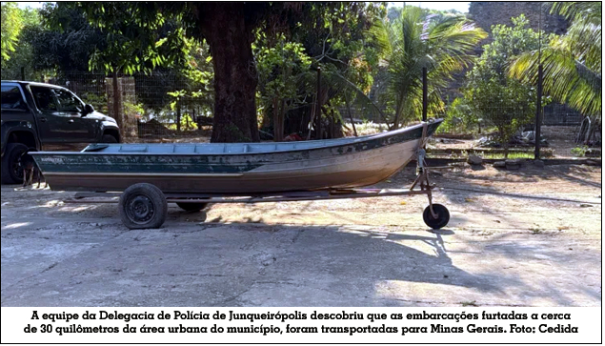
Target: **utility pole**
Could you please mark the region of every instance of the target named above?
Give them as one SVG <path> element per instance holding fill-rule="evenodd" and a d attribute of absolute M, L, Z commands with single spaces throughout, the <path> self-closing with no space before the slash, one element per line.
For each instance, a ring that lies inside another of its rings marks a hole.
<path fill-rule="evenodd" d="M 422 115 L 422 119 L 425 123 L 427 121 L 428 105 L 428 89 L 427 72 L 427 68 L 423 66 L 422 73 L 423 92 L 423 96 L 422 103 L 423 101 Z"/>
<path fill-rule="evenodd" d="M 543 65 L 540 63 L 538 67 L 537 99 L 536 112 L 535 123 L 536 121 L 535 128 L 535 149 L 534 156 L 535 160 L 540 160 L 540 145 L 541 131 L 542 111 L 543 73 Z"/>
<path fill-rule="evenodd" d="M 541 59 L 542 25 L 542 15 L 543 5 L 540 1 L 539 24 L 539 45 L 538 64 L 539 62 L 538 70 L 536 111 L 535 122 L 535 144 L 534 159 L 539 161 L 540 157 L 540 149 L 541 131 L 542 111 L 542 107 L 543 67 Z"/>

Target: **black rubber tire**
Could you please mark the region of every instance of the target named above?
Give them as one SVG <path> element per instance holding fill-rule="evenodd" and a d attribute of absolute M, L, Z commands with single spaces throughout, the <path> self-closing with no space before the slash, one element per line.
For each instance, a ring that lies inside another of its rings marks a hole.
<path fill-rule="evenodd" d="M 433 208 L 435 212 L 438 216 L 436 219 L 432 217 L 429 206 L 426 207 L 423 213 L 423 217 L 425 224 L 433 229 L 440 229 L 444 227 L 449 223 L 450 217 L 450 213 L 446 207 L 440 204 L 433 204 Z"/>
<path fill-rule="evenodd" d="M 120 198 L 119 205 L 119 210 L 122 221 L 125 226 L 130 229 L 151 229 L 160 228 L 166 220 L 167 212 L 167 202 L 165 197 L 161 190 L 153 185 L 145 183 L 132 185 L 125 190 Z"/>
<path fill-rule="evenodd" d="M 11 143 L 7 145 L 4 157 L 2 160 L 1 175 L 1 180 L 3 184 L 23 184 L 23 174 L 22 170 L 18 166 L 18 161 L 21 156 L 24 152 L 28 151 L 29 149 L 26 145 L 18 143 Z"/>
<path fill-rule="evenodd" d="M 204 209 L 208 206 L 208 203 L 193 203 L 181 202 L 177 202 L 176 205 L 185 211 L 193 213 L 195 212 L 199 212 Z"/>
<path fill-rule="evenodd" d="M 104 135 L 103 136 L 100 143 L 110 144 L 114 144 L 119 142 L 118 141 L 117 138 L 112 135 L 108 134 Z"/>

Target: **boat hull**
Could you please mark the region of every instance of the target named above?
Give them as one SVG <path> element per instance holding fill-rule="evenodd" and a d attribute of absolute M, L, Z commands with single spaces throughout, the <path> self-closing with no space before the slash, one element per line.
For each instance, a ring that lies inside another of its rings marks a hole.
<path fill-rule="evenodd" d="M 138 152 L 109 153 L 97 152 L 65 153 L 35 153 L 34 156 L 52 190 L 85 191 L 122 191 L 136 183 L 147 183 L 155 185 L 165 193 L 192 194 L 230 194 L 234 195 L 339 188 L 353 188 L 371 185 L 387 179 L 415 158 L 419 142 L 422 136 L 422 126 L 405 131 L 400 131 L 392 135 L 371 136 L 355 140 L 330 141 L 327 147 L 319 146 L 311 149 L 291 150 L 272 152 L 221 154 L 206 154 L 184 153 L 184 148 L 174 147 L 175 154 L 158 154 Z M 429 134 L 433 132 L 438 124 L 429 124 Z"/>

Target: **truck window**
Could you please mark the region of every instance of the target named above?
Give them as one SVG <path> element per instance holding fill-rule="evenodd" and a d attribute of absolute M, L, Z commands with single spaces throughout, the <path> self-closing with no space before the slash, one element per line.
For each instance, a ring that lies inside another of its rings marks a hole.
<path fill-rule="evenodd" d="M 31 86 L 31 90 L 38 109 L 43 112 L 49 112 L 58 111 L 57 101 L 53 91 L 51 88 L 39 87 L 35 86 Z"/>
<path fill-rule="evenodd" d="M 4 86 L 4 84 L 1 88 L 1 109 L 6 110 L 15 110 L 13 109 L 27 110 L 27 108 L 24 100 L 23 100 L 21 92 L 18 86 L 14 85 L 10 86 Z"/>
<path fill-rule="evenodd" d="M 60 110 L 64 112 L 81 112 L 84 108 L 84 104 L 78 99 L 69 91 L 61 89 L 54 89 L 55 93 L 58 99 L 59 103 Z"/>

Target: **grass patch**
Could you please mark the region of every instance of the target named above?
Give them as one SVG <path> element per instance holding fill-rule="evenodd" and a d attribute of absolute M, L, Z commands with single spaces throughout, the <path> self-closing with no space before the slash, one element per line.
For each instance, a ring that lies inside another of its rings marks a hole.
<path fill-rule="evenodd" d="M 585 157 L 588 150 L 588 148 L 587 146 L 583 146 L 581 147 L 576 147 L 572 149 L 571 150 L 572 155 L 576 156 L 577 157 Z"/>
<path fill-rule="evenodd" d="M 533 153 L 525 152 L 512 152 L 508 154 L 508 159 L 534 159 L 534 155 Z M 483 152 L 483 158 L 486 159 L 503 159 L 505 158 L 504 153 Z"/>

